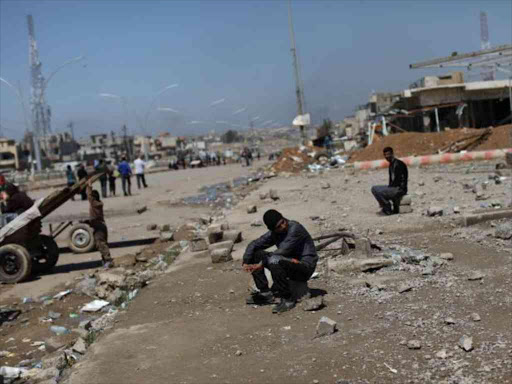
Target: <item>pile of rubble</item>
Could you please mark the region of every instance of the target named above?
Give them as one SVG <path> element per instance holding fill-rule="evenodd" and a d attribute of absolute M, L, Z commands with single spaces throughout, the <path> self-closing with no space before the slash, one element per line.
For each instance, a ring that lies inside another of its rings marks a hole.
<path fill-rule="evenodd" d="M 297 174 L 306 171 L 316 172 L 333 167 L 344 165 L 348 158 L 347 156 L 342 156 L 338 153 L 330 154 L 323 148 L 311 146 L 300 146 L 302 147 L 287 148 L 283 150 L 280 156 L 270 168 L 270 171 L 281 174 Z"/>
<path fill-rule="evenodd" d="M 160 229 L 160 239 L 164 241 L 174 241 L 181 245 L 183 250 L 192 253 L 193 258 L 210 258 L 213 263 L 218 263 L 231 261 L 234 244 L 242 242 L 242 232 L 235 228 L 231 228 L 228 222 L 223 220 L 223 216 L 214 217 L 207 215 L 203 215 L 198 219 L 185 224 L 173 231 L 171 228 L 162 226 L 159 229 L 156 225 L 148 226 L 148 230 L 153 230 Z"/>
<path fill-rule="evenodd" d="M 350 162 L 379 160 L 383 158 L 382 152 L 384 148 L 389 146 L 393 148 L 396 156 L 401 157 L 427 155 L 452 152 L 450 153 L 459 152 L 464 150 L 471 151 L 481 151 L 493 149 L 511 148 L 512 144 L 510 136 L 512 125 L 503 126 L 485 129 L 475 129 L 467 128 L 446 130 L 442 132 L 423 133 L 413 132 L 398 133 L 383 137 L 377 137 L 373 143 L 362 150 L 354 152 L 350 158 Z"/>

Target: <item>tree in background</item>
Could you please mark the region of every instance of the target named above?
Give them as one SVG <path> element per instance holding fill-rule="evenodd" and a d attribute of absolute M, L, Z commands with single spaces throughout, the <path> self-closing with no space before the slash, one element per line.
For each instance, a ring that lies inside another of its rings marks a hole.
<path fill-rule="evenodd" d="M 238 133 L 237 131 L 233 130 L 228 130 L 228 131 L 224 133 L 221 137 L 222 142 L 228 144 L 239 142 L 243 139 L 242 138 Z"/>

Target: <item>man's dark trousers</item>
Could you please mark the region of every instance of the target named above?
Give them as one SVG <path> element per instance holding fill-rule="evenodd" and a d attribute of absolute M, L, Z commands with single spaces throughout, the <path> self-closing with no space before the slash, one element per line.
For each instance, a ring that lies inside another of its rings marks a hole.
<path fill-rule="evenodd" d="M 147 189 L 147 185 L 145 179 L 145 175 L 143 174 L 136 174 L 138 190 L 139 189 L 141 188 L 141 182 L 145 189 L 146 187 Z"/>
<path fill-rule="evenodd" d="M 104 179 L 100 178 L 101 190 L 102 198 L 106 198 L 107 196 L 107 179 Z"/>
<path fill-rule="evenodd" d="M 129 175 L 122 175 L 122 186 L 123 192 L 125 196 L 130 195 L 131 195 L 131 180 Z"/>
<path fill-rule="evenodd" d="M 280 256 L 281 260 L 277 263 L 268 262 L 273 256 L 273 254 L 265 251 L 260 251 L 255 253 L 252 263 L 256 264 L 262 261 L 264 268 L 268 268 L 271 273 L 273 282 L 272 291 L 279 294 L 283 298 L 287 299 L 291 298 L 292 294 L 289 284 L 289 280 L 300 281 L 308 281 L 315 269 L 302 262 L 296 263 L 291 262 L 291 260 Z M 265 292 L 269 291 L 269 284 L 263 268 L 252 273 L 253 278 L 256 286 L 260 292 Z"/>
<path fill-rule="evenodd" d="M 399 199 L 403 196 L 403 192 L 397 187 L 390 187 L 382 185 L 377 186 L 372 186 L 371 191 L 381 207 L 382 208 L 387 210 L 391 210 L 391 202 L 398 205 Z"/>

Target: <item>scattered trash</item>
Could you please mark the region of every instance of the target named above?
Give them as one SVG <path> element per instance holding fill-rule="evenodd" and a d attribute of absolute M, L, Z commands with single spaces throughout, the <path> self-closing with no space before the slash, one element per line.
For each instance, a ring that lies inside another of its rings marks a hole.
<path fill-rule="evenodd" d="M 397 374 L 398 372 L 398 371 L 387 364 L 385 363 L 383 363 L 392 373 Z"/>
<path fill-rule="evenodd" d="M 63 291 L 57 294 L 52 298 L 55 299 L 59 300 L 68 295 L 72 292 L 71 288 L 70 290 Z"/>
<path fill-rule="evenodd" d="M 109 305 L 111 304 L 107 301 L 101 300 L 92 300 L 94 301 L 90 302 L 83 307 L 81 308 L 81 312 L 96 312 Z"/>
<path fill-rule="evenodd" d="M 55 325 L 50 327 L 50 330 L 56 334 L 59 335 L 69 334 L 70 332 L 68 329 L 62 326 L 55 326 Z"/>

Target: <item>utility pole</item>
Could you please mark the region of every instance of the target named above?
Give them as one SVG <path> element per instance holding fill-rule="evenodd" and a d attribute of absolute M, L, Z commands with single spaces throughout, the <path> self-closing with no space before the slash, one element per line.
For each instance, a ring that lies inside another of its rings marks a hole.
<path fill-rule="evenodd" d="M 292 15 L 291 0 L 288 0 L 288 10 L 289 28 L 291 43 L 291 50 L 293 62 L 294 71 L 296 87 L 295 94 L 296 92 L 297 109 L 299 115 L 304 115 L 304 110 L 303 106 L 304 104 L 304 97 L 303 90 L 301 87 L 302 82 L 300 77 L 299 66 L 296 47 L 295 36 L 294 32 Z M 300 127 L 301 137 L 305 144 L 306 139 L 306 135 L 305 128 L 302 124 Z"/>

